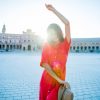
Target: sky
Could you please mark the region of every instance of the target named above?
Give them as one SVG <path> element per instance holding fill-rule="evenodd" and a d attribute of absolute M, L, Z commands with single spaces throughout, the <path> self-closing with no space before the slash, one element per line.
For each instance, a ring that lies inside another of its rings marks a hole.
<path fill-rule="evenodd" d="M 0 0 L 0 32 L 2 32 L 2 28 L 5 23 L 6 27 L 6 33 L 22 34 L 22 33 L 28 29 L 30 29 L 38 35 L 44 37 L 46 33 L 46 30 L 49 24 L 54 23 L 56 23 L 60 25 L 64 33 L 64 25 L 52 12 L 47 10 L 44 3 L 51 4 L 62 14 L 68 19 L 70 23 L 71 35 L 72 38 L 81 38 L 96 37 L 100 37 L 100 0 Z"/>

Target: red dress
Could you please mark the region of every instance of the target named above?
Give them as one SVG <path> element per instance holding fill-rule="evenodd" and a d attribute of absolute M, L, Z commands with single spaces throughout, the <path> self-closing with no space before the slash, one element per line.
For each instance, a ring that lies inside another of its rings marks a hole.
<path fill-rule="evenodd" d="M 43 47 L 41 60 L 40 65 L 41 67 L 43 63 L 48 63 L 56 74 L 63 80 L 65 80 L 66 72 L 66 63 L 68 55 L 68 53 L 70 48 L 71 38 L 69 44 L 66 38 L 65 38 L 63 42 L 59 43 L 56 47 L 54 47 L 47 43 L 45 43 Z M 58 100 L 58 91 L 60 84 L 51 76 L 49 74 L 46 70 L 44 70 L 42 76 L 40 83 L 39 99 L 40 100 Z"/>

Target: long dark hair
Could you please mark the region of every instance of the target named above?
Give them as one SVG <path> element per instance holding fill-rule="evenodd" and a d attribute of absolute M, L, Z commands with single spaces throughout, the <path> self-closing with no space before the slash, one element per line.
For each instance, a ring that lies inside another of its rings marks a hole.
<path fill-rule="evenodd" d="M 49 25 L 47 29 L 47 36 L 48 36 L 50 35 L 49 30 L 52 29 L 55 31 L 57 32 L 55 33 L 57 36 L 60 42 L 63 42 L 64 40 L 63 33 L 59 25 L 55 23 L 53 23 Z M 50 43 L 51 45 L 52 42 L 49 38 L 49 36 L 48 38 L 48 43 Z"/>

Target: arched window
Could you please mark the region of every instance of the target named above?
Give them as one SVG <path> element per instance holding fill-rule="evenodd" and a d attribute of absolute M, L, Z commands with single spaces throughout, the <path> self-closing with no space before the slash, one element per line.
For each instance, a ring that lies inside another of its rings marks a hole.
<path fill-rule="evenodd" d="M 79 46 L 77 46 L 77 49 L 79 49 Z"/>
<path fill-rule="evenodd" d="M 91 49 L 90 45 L 89 47 L 88 45 L 88 49 Z"/>
<path fill-rule="evenodd" d="M 23 41 L 26 42 L 26 40 Z"/>
<path fill-rule="evenodd" d="M 31 45 L 28 45 L 28 49 L 30 52 L 31 48 Z"/>
<path fill-rule="evenodd" d="M 100 49 L 99 48 L 99 46 L 96 46 L 96 50 Z"/>
<path fill-rule="evenodd" d="M 5 45 L 3 45 L 3 50 L 5 47 Z"/>
<path fill-rule="evenodd" d="M 13 46 L 15 50 L 15 45 L 13 45 Z"/>
<path fill-rule="evenodd" d="M 92 47 L 93 51 L 95 48 L 93 45 Z"/>
<path fill-rule="evenodd" d="M 11 39 L 10 42 L 11 44 Z"/>
<path fill-rule="evenodd" d="M 10 45 L 10 49 L 12 49 L 12 45 Z"/>
<path fill-rule="evenodd" d="M 81 50 L 83 50 L 83 46 L 81 46 Z"/>
<path fill-rule="evenodd" d="M 86 50 L 87 48 L 85 45 L 84 49 Z"/>
<path fill-rule="evenodd" d="M 8 50 L 9 49 L 9 45 L 7 45 Z"/>
<path fill-rule="evenodd" d="M 1 46 L 0 44 L 0 48 L 1 50 Z"/>
<path fill-rule="evenodd" d="M 22 45 L 20 45 L 20 50 L 22 47 Z"/>
<path fill-rule="evenodd" d="M 19 49 L 19 45 L 17 45 L 17 49 Z"/>
<path fill-rule="evenodd" d="M 7 44 L 7 41 L 4 42 Z"/>
<path fill-rule="evenodd" d="M 24 46 L 23 48 L 24 52 L 26 48 Z"/>
<path fill-rule="evenodd" d="M 73 50 L 75 50 L 75 46 L 73 46 Z"/>

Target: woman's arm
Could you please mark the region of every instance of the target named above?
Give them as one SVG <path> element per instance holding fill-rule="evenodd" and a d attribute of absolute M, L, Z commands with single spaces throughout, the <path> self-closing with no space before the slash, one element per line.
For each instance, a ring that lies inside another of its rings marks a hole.
<path fill-rule="evenodd" d="M 61 84 L 63 84 L 66 88 L 70 87 L 69 83 L 60 79 L 52 69 L 49 65 L 50 64 L 45 63 L 41 65 L 43 66 L 41 67 L 44 67 L 47 72 L 56 80 Z"/>
<path fill-rule="evenodd" d="M 52 69 L 49 64 L 45 63 L 41 65 L 43 66 L 41 67 L 44 67 L 49 74 L 56 80 L 61 84 L 64 84 L 65 81 L 61 80 Z"/>
<path fill-rule="evenodd" d="M 69 19 L 67 19 L 59 12 L 51 5 L 49 5 L 45 4 L 46 8 L 51 11 L 64 23 L 65 27 L 65 39 L 66 37 L 69 43 L 70 41 L 70 37 L 71 39 L 70 32 L 70 24 L 68 20 Z"/>

